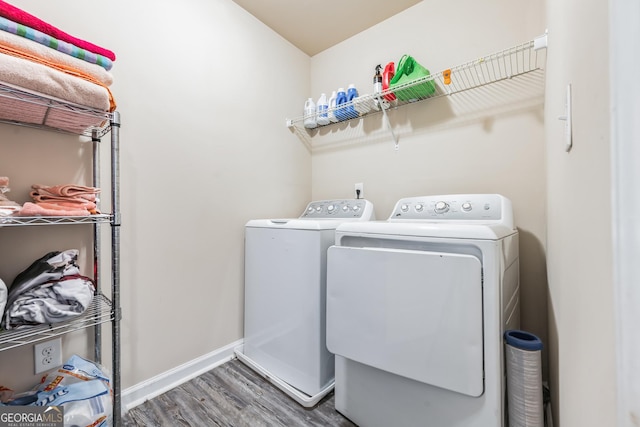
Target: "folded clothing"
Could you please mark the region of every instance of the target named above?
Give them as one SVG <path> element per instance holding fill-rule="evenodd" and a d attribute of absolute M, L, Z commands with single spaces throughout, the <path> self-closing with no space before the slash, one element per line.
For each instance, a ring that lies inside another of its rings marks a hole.
<path fill-rule="evenodd" d="M 113 75 L 101 66 L 75 57 L 51 48 L 47 45 L 36 43 L 24 37 L 5 31 L 0 31 L 0 46 L 11 48 L 30 54 L 46 63 L 54 63 L 60 67 L 64 67 L 74 71 L 78 71 L 91 76 L 106 86 L 110 86 L 113 82 Z"/>
<path fill-rule="evenodd" d="M 7 299 L 5 315 L 1 325 L 6 329 L 11 329 L 27 325 L 55 323 L 72 319 L 82 314 L 88 307 L 94 296 L 96 289 L 92 279 L 81 275 L 77 262 L 79 250 L 71 249 L 62 252 L 56 251 L 50 252 L 34 262 L 26 269 L 19 273 L 10 286 Z"/>
<path fill-rule="evenodd" d="M 32 28 L 49 35 L 60 40 L 70 43 L 94 53 L 102 55 L 115 62 L 116 57 L 114 53 L 109 50 L 84 40 L 75 37 L 66 33 L 52 25 L 4 1 L 0 0 L 0 16 Z"/>
<path fill-rule="evenodd" d="M 0 16 L 0 30 L 20 36 L 61 52 L 71 56 L 102 67 L 107 71 L 111 69 L 113 64 L 110 60 L 102 56 L 80 48 L 72 44 L 60 41 L 48 35 Z"/>
<path fill-rule="evenodd" d="M 20 216 L 86 216 L 99 213 L 96 203 L 100 188 L 71 184 L 52 186 L 47 186 L 34 184 L 30 193 L 33 202 L 26 202 L 18 214 Z"/>
<path fill-rule="evenodd" d="M 64 65 L 49 61 L 36 55 L 8 46 L 0 44 L 0 53 L 18 58 L 24 59 L 39 64 L 44 65 L 69 75 L 75 77 L 85 80 L 89 82 L 105 88 L 109 95 L 110 102 L 113 102 L 113 96 L 108 87 L 99 80 L 88 74 L 86 74 L 82 71 Z"/>
<path fill-rule="evenodd" d="M 41 194 L 46 194 L 54 196 L 73 197 L 82 197 L 88 200 L 95 200 L 95 195 L 100 194 L 100 189 L 95 187 L 72 184 L 67 184 L 52 186 L 46 186 L 38 184 L 32 185 L 32 189 Z"/>
<path fill-rule="evenodd" d="M 39 203 L 25 202 L 22 206 L 19 211 L 15 212 L 14 215 L 26 217 L 39 216 L 88 216 L 93 213 L 89 210 L 81 206 L 73 207 L 63 207 L 59 205 L 43 203 Z"/>
<path fill-rule="evenodd" d="M 44 95 L 58 98 L 74 104 L 104 111 L 114 111 L 116 106 L 112 96 L 105 87 L 76 77 L 42 64 L 37 63 L 24 59 L 0 53 L 0 81 L 23 88 L 37 92 Z M 0 118 L 4 118 L 5 111 L 0 107 Z M 13 106 L 9 105 L 6 114 L 11 114 Z"/>

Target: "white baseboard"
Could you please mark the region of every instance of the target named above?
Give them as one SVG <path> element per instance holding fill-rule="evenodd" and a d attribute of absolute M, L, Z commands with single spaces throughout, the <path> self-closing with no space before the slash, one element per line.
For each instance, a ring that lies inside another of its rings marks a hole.
<path fill-rule="evenodd" d="M 231 360 L 235 357 L 234 352 L 235 348 L 244 344 L 242 339 L 214 351 L 176 367 L 126 389 L 122 391 L 121 396 L 122 411 L 124 413 L 150 399 L 176 387 L 206 372 Z"/>

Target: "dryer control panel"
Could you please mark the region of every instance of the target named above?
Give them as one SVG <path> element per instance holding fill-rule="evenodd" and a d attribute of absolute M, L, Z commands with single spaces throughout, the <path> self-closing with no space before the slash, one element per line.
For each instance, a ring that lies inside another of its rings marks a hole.
<path fill-rule="evenodd" d="M 499 194 L 463 194 L 459 195 L 443 195 L 403 198 L 397 202 L 389 220 L 428 220 L 441 221 L 452 220 L 475 221 L 484 223 L 489 222 L 510 222 L 512 217 L 511 204 L 509 200 Z"/>
<path fill-rule="evenodd" d="M 302 215 L 299 217 L 302 219 L 354 219 L 371 220 L 373 215 L 373 205 L 368 201 L 364 199 L 339 199 L 337 200 L 330 200 L 316 201 L 309 203 Z"/>

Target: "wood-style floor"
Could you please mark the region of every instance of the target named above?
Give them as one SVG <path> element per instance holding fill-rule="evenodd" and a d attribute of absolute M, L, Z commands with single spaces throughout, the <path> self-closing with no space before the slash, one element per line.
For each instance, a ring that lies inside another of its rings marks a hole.
<path fill-rule="evenodd" d="M 238 360 L 232 360 L 186 383 L 132 409 L 123 417 L 123 426 L 166 427 L 207 427 L 211 426 L 256 427 L 266 426 L 299 427 L 311 426 L 318 427 L 334 426 L 341 427 L 354 427 L 355 425 L 335 411 L 333 392 L 312 408 L 304 408 Z"/>

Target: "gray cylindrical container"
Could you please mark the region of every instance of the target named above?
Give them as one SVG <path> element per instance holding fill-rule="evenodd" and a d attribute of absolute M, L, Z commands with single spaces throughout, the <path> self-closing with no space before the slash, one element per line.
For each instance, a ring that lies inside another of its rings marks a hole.
<path fill-rule="evenodd" d="M 541 353 L 543 346 L 541 340 L 533 334 L 518 330 L 505 331 L 505 354 L 507 373 L 507 396 L 509 427 L 544 427 L 543 400 L 543 393 L 541 373 Z"/>

